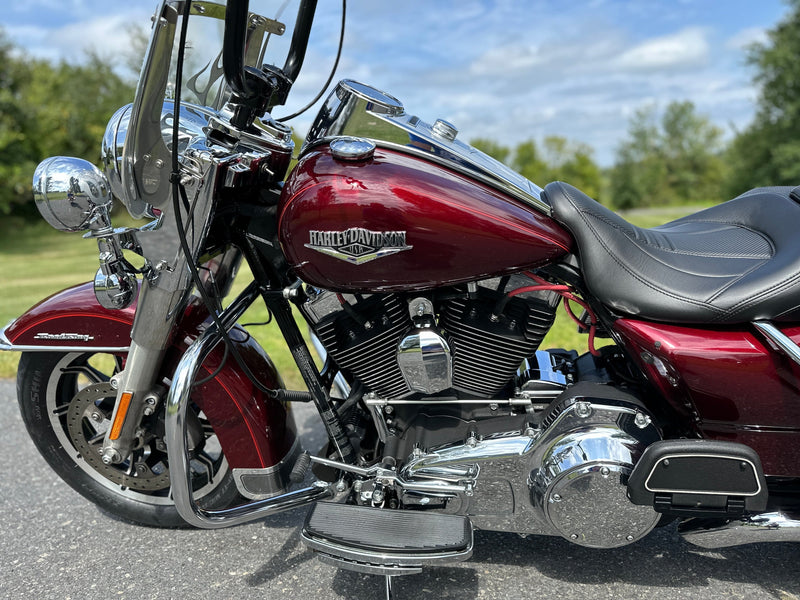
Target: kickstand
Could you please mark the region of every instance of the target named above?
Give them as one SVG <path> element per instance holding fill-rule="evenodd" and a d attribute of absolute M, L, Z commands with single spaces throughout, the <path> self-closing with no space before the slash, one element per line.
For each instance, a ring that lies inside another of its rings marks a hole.
<path fill-rule="evenodd" d="M 387 575 L 386 574 L 385 579 L 386 600 L 392 600 L 393 598 L 392 590 L 393 576 Z"/>

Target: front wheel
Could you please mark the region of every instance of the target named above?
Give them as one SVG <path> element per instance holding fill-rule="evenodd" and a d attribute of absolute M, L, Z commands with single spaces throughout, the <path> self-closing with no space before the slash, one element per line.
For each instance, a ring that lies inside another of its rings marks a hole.
<path fill-rule="evenodd" d="M 108 380 L 121 369 L 125 356 L 99 353 L 22 353 L 18 369 L 17 390 L 22 418 L 38 450 L 60 477 L 79 493 L 105 510 L 121 518 L 145 525 L 163 527 L 182 527 L 187 525 L 177 512 L 170 491 L 169 467 L 164 439 L 163 408 L 142 421 L 144 432 L 131 456 L 121 464 L 105 465 L 100 458 L 100 449 L 109 426 L 116 395 Z M 240 499 L 227 463 L 212 427 L 197 407 L 186 416 L 190 426 L 197 433 L 191 455 L 194 497 L 203 508 L 225 508 Z"/>

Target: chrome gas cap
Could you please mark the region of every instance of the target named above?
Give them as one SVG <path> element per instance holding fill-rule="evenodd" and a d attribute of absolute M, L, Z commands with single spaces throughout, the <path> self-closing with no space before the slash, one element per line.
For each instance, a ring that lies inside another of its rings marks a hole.
<path fill-rule="evenodd" d="M 330 145 L 332 156 L 337 160 L 349 162 L 357 162 L 370 160 L 373 156 L 376 145 L 372 141 L 362 138 L 345 136 L 333 140 Z"/>

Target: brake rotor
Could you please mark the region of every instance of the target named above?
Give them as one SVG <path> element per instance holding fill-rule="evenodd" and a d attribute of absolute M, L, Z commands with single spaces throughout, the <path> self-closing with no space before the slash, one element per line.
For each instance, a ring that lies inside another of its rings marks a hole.
<path fill-rule="evenodd" d="M 87 464 L 104 477 L 123 487 L 139 491 L 155 491 L 168 488 L 170 484 L 169 472 L 166 463 L 161 460 L 152 465 L 147 462 L 148 457 L 147 447 L 143 448 L 144 452 L 136 452 L 124 463 L 107 465 L 103 462 L 100 452 L 102 448 L 102 439 L 111 425 L 111 415 L 99 406 L 100 401 L 107 399 L 115 399 L 117 392 L 108 381 L 87 386 L 78 392 L 71 401 L 67 413 L 67 427 L 69 437 L 74 447 Z M 160 467 L 157 472 L 152 469 L 154 465 Z M 139 461 L 132 458 L 139 455 Z M 98 444 L 98 435 L 101 440 Z"/>

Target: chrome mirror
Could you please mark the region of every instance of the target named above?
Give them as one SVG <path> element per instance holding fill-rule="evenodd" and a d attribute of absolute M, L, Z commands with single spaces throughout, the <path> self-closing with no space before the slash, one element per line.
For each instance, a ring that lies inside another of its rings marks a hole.
<path fill-rule="evenodd" d="M 37 208 L 42 216 L 50 225 L 59 230 L 72 232 L 90 229 L 100 231 L 110 228 L 109 212 L 112 204 L 112 197 L 107 177 L 89 161 L 77 158 L 58 156 L 49 158 L 39 164 L 33 176 L 33 193 Z"/>

